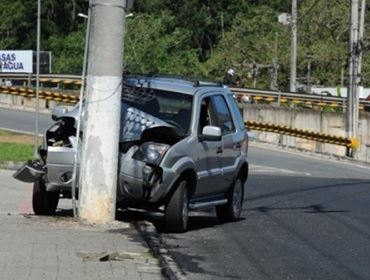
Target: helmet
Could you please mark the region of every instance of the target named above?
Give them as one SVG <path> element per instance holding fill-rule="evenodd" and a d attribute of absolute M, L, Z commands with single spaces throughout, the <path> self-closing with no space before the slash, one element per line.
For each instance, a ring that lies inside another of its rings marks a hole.
<path fill-rule="evenodd" d="M 230 69 L 226 72 L 230 75 L 233 76 L 235 73 L 236 72 L 232 69 Z"/>

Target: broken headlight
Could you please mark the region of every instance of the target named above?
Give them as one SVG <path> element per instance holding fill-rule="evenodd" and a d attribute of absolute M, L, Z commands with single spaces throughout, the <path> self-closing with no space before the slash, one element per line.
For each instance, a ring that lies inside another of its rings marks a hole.
<path fill-rule="evenodd" d="M 152 165 L 159 165 L 159 164 L 167 151 L 169 149 L 170 145 L 152 142 L 147 142 L 143 144 L 142 144 L 138 150 L 137 150 L 133 156 L 134 159 L 140 160 Z"/>

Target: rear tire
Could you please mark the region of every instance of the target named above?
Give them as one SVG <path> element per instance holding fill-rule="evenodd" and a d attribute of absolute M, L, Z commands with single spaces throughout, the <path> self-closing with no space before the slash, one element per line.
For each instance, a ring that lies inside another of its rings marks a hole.
<path fill-rule="evenodd" d="M 46 189 L 45 182 L 43 178 L 39 178 L 34 182 L 33 193 L 33 197 L 32 202 L 33 210 L 36 215 L 52 215 L 55 213 L 59 200 L 60 193 L 58 192 L 50 192 L 46 191 Z"/>
<path fill-rule="evenodd" d="M 218 206 L 216 208 L 216 212 L 218 219 L 222 222 L 230 222 L 238 220 L 240 216 L 242 210 L 244 193 L 244 185 L 242 180 L 239 176 L 233 184 L 228 194 L 227 195 L 227 200 L 228 200 L 227 204 Z"/>
<path fill-rule="evenodd" d="M 188 196 L 187 181 L 183 180 L 178 184 L 176 189 L 166 206 L 165 213 L 165 224 L 167 231 L 172 232 L 184 232 L 187 230 L 188 222 Z"/>

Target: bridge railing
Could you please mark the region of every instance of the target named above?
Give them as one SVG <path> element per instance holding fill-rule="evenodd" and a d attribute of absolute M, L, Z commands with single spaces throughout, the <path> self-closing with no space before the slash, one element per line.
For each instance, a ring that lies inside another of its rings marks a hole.
<path fill-rule="evenodd" d="M 334 96 L 328 96 L 304 93 L 294 93 L 260 89 L 231 87 L 230 89 L 234 92 L 237 98 L 242 100 L 247 99 L 256 103 L 270 103 L 303 105 L 309 107 L 323 107 L 342 108 L 346 107 L 347 102 L 346 98 Z M 54 75 L 49 74 L 45 75 L 40 75 L 40 83 L 51 84 L 73 85 L 77 86 L 81 85 L 81 76 L 75 75 Z M 5 80 L 18 81 L 24 81 L 23 85 L 31 88 L 36 79 L 36 75 L 18 74 L 14 74 L 0 73 L 0 79 Z M 370 101 L 360 100 L 359 105 L 360 110 L 366 108 L 370 108 Z M 70 95 L 77 95 L 74 91 L 68 91 L 63 94 Z M 75 102 L 75 98 L 71 98 L 71 103 Z M 11 94 L 15 94 L 17 93 L 13 90 Z M 1 89 L 6 93 L 7 89 Z M 53 92 L 50 90 L 45 90 L 48 92 Z M 64 99 L 67 100 L 66 96 Z"/>

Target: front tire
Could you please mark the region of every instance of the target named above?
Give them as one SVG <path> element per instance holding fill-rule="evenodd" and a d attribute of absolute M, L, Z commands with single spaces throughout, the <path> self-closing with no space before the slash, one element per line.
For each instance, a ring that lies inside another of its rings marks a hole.
<path fill-rule="evenodd" d="M 187 230 L 188 222 L 188 196 L 187 181 L 183 180 L 178 184 L 176 189 L 166 206 L 165 213 L 165 224 L 167 231 L 172 232 L 184 232 Z"/>
<path fill-rule="evenodd" d="M 238 220 L 240 216 L 242 210 L 244 194 L 244 185 L 242 180 L 238 177 L 233 184 L 227 196 L 228 201 L 227 204 L 219 206 L 216 207 L 216 212 L 218 219 L 222 222 L 230 222 Z"/>
<path fill-rule="evenodd" d="M 50 192 L 46 191 L 46 189 L 45 182 L 43 178 L 39 178 L 34 182 L 33 193 L 33 197 L 32 202 L 33 210 L 36 215 L 52 215 L 55 213 L 59 200 L 60 193 L 58 192 Z"/>

